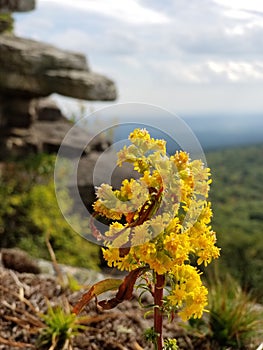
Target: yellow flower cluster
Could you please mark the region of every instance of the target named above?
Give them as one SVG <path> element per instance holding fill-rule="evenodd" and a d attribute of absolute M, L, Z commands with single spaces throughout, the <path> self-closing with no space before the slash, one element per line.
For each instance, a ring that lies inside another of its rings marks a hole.
<path fill-rule="evenodd" d="M 208 292 L 205 286 L 202 285 L 202 282 L 200 277 L 200 273 L 198 273 L 197 269 L 190 265 L 175 265 L 174 268 L 170 274 L 171 282 L 172 286 L 170 295 L 167 296 L 167 301 L 171 303 L 171 305 L 180 309 L 179 315 L 184 321 L 192 317 L 197 318 L 201 318 L 204 308 L 207 303 L 207 296 Z"/>
<path fill-rule="evenodd" d="M 170 293 L 167 297 L 167 301 L 173 306 L 179 309 L 181 318 L 200 317 L 207 302 L 207 290 L 202 284 L 198 270 L 190 265 L 190 257 L 196 256 L 198 265 L 204 263 L 205 267 L 213 259 L 219 257 L 219 248 L 215 247 L 216 237 L 210 226 L 210 222 L 212 214 L 210 204 L 207 200 L 211 180 L 209 179 L 210 171 L 200 160 L 191 160 L 186 152 L 180 151 L 171 156 L 166 156 L 166 141 L 153 139 L 145 129 L 136 129 L 130 134 L 129 139 L 131 143 L 128 147 L 124 147 L 118 154 L 118 165 L 121 166 L 125 162 L 133 163 L 134 168 L 141 176 L 137 179 L 124 180 L 120 190 L 114 190 L 108 185 L 104 184 L 97 189 L 97 200 L 94 205 L 95 212 L 112 220 L 113 221 L 105 235 L 105 247 L 103 251 L 104 257 L 110 266 L 114 266 L 121 270 L 133 270 L 139 267 L 148 267 L 158 274 L 166 274 L 172 281 Z"/>

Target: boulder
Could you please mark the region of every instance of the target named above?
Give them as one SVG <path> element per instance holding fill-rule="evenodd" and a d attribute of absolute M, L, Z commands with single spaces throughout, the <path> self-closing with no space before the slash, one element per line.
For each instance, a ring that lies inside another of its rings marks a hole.
<path fill-rule="evenodd" d="M 34 260 L 25 252 L 20 249 L 16 248 L 12 248 L 14 249 L 2 249 L 1 254 L 1 261 L 4 267 L 22 273 L 28 273 L 39 274 L 40 272 L 40 268 L 38 267 L 38 263 Z"/>
<path fill-rule="evenodd" d="M 112 100 L 116 99 L 116 89 L 113 81 L 102 75 L 91 72 L 84 55 L 59 49 L 50 45 L 32 40 L 21 38 L 8 34 L 1 34 L 0 39 L 0 94 L 12 96 L 18 96 L 30 98 L 47 96 L 53 93 L 57 93 L 63 95 L 75 98 L 87 100 Z"/>
<path fill-rule="evenodd" d="M 47 121 L 51 122 L 58 121 L 64 119 L 64 118 L 61 111 L 56 104 L 56 103 L 49 98 L 43 98 L 35 101 L 33 103 L 37 117 L 38 121 Z"/>
<path fill-rule="evenodd" d="M 10 98 L 0 99 L 0 106 L 2 106 L 2 119 L 0 114 L 0 161 L 11 156 L 25 156 L 29 153 L 45 152 L 51 154 L 57 152 L 65 136 L 69 131 L 73 125 L 63 114 L 54 101 L 49 98 L 30 99 L 14 98 Z M 104 151 L 110 144 L 109 140 L 100 135 L 94 138 L 92 132 L 79 128 L 75 128 L 68 141 L 66 148 L 67 157 L 74 157 L 81 150 L 84 156 L 93 151 L 100 152 Z M 87 148 L 83 150 L 83 144 L 88 144 Z"/>
<path fill-rule="evenodd" d="M 29 98 L 13 97 L 6 96 L 2 101 L 1 106 L 2 114 L 1 112 L 2 118 L 0 118 L 1 122 L 1 126 L 11 127 L 26 128 L 30 126 L 33 121 L 34 117 L 34 113 L 32 107 L 32 99 Z"/>
<path fill-rule="evenodd" d="M 0 0 L 0 12 L 26 12 L 35 9 L 35 0 Z"/>

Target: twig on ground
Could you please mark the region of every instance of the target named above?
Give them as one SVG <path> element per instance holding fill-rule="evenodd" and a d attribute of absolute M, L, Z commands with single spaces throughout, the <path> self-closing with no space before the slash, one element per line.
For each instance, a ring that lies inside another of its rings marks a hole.
<path fill-rule="evenodd" d="M 26 304 L 35 314 L 36 312 L 36 310 L 32 303 L 27 299 L 24 297 L 24 293 L 20 291 L 20 293 L 13 292 L 6 288 L 0 285 L 0 289 L 1 289 L 6 292 L 12 295 L 22 302 Z M 10 304 L 10 308 L 14 309 L 15 308 L 11 305 Z M 2 303 L 4 302 L 3 300 Z"/>
<path fill-rule="evenodd" d="M 50 236 L 50 233 L 47 233 L 45 239 L 46 243 L 50 256 L 54 270 L 58 280 L 59 284 L 63 287 L 65 284 L 64 278 L 61 270 L 57 261 L 55 253 L 49 240 Z"/>
<path fill-rule="evenodd" d="M 11 346 L 24 349 L 29 348 L 36 349 L 34 345 L 32 344 L 20 342 L 18 342 L 6 339 L 0 336 L 0 343 Z"/>
<path fill-rule="evenodd" d="M 30 287 L 27 285 L 21 282 L 17 276 L 14 271 L 10 270 L 9 269 L 10 274 L 18 287 L 23 290 L 26 290 L 24 291 L 28 292 L 30 291 Z"/>

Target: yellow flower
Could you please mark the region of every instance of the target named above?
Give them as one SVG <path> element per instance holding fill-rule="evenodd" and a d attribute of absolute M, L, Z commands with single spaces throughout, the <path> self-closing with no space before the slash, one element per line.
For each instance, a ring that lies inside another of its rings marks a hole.
<path fill-rule="evenodd" d="M 189 254 L 191 253 L 192 249 L 190 243 L 189 237 L 186 235 L 182 233 L 182 234 L 175 233 L 165 237 L 164 242 L 164 247 L 172 258 L 174 262 L 178 265 L 181 265 L 188 261 L 189 261 Z"/>
<path fill-rule="evenodd" d="M 175 155 L 171 158 L 175 163 L 179 171 L 180 170 L 185 169 L 187 164 L 189 160 L 189 155 L 187 153 L 180 151 L 176 151 Z"/>
<path fill-rule="evenodd" d="M 108 249 L 102 248 L 102 251 L 104 259 L 107 261 L 108 265 L 108 266 L 112 267 L 115 266 L 116 262 L 119 261 L 120 257 L 119 256 L 119 250 L 118 248 L 114 248 Z"/>
<path fill-rule="evenodd" d="M 140 260 L 142 261 L 147 262 L 149 261 L 151 261 L 154 259 L 152 258 L 156 256 L 156 246 L 154 243 L 149 242 L 145 243 L 144 244 L 137 247 L 136 248 L 136 252 L 139 256 L 143 256 L 145 258 Z"/>
<path fill-rule="evenodd" d="M 179 267 L 176 265 L 173 272 L 170 276 L 172 283 L 172 289 L 170 294 L 167 298 L 170 303 L 180 309 L 179 314 L 182 319 L 186 320 L 192 317 L 196 318 L 196 317 L 200 318 L 207 303 L 207 289 L 203 285 L 200 277 L 200 273 L 193 267 L 189 265 L 183 265 Z"/>
<path fill-rule="evenodd" d="M 149 230 L 149 223 L 146 221 L 140 225 L 136 226 L 133 228 L 132 239 L 132 245 L 135 246 L 142 245 L 147 242 L 151 239 L 151 234 Z"/>
<path fill-rule="evenodd" d="M 121 270 L 126 270 L 130 271 L 139 267 L 147 267 L 156 273 L 169 276 L 171 286 L 165 300 L 177 310 L 184 321 L 192 317 L 201 317 L 207 302 L 207 290 L 202 284 L 200 273 L 197 269 L 189 264 L 193 255 L 197 258 L 197 263 L 207 265 L 214 259 L 219 257 L 220 249 L 216 247 L 216 235 L 211 229 L 210 225 L 212 214 L 211 205 L 207 200 L 208 193 L 210 188 L 210 169 L 206 168 L 201 160 L 191 160 L 186 152 L 180 151 L 169 157 L 166 154 L 166 141 L 152 138 L 146 129 L 136 129 L 128 136 L 131 144 L 119 151 L 117 164 L 121 166 L 125 161 L 131 163 L 139 175 L 139 179 L 125 179 L 122 183 L 120 190 L 114 190 L 108 185 L 102 184 L 97 190 L 97 200 L 94 206 L 95 212 L 112 220 L 108 230 L 105 234 L 107 249 L 103 249 L 103 256 L 110 266 L 114 266 Z M 128 248 L 123 252 L 122 247 Z"/>

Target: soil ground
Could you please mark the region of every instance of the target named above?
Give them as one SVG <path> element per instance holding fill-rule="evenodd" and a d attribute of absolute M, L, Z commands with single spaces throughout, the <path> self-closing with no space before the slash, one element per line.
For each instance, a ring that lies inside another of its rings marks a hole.
<path fill-rule="evenodd" d="M 48 303 L 52 306 L 59 305 L 67 305 L 71 308 L 79 299 L 84 291 L 74 292 L 67 288 L 63 289 L 55 277 L 47 275 L 39 275 L 20 273 L 0 267 L 0 350 L 33 349 L 41 348 L 35 344 L 44 325 L 40 315 L 46 313 Z M 146 329 L 152 326 L 153 322 L 152 316 L 144 317 L 145 311 L 139 304 L 135 296 L 132 300 L 124 302 L 111 311 L 98 310 L 93 300 L 80 315 L 89 317 L 86 321 L 86 329 L 72 339 L 71 343 L 66 346 L 63 350 L 129 350 L 154 349 L 144 338 L 144 333 Z M 176 319 L 172 322 L 164 321 L 164 336 L 177 339 L 180 350 L 189 350 L 193 349 L 208 350 L 217 349 L 204 336 L 191 334 Z M 48 346 L 44 349 L 53 349 Z"/>

